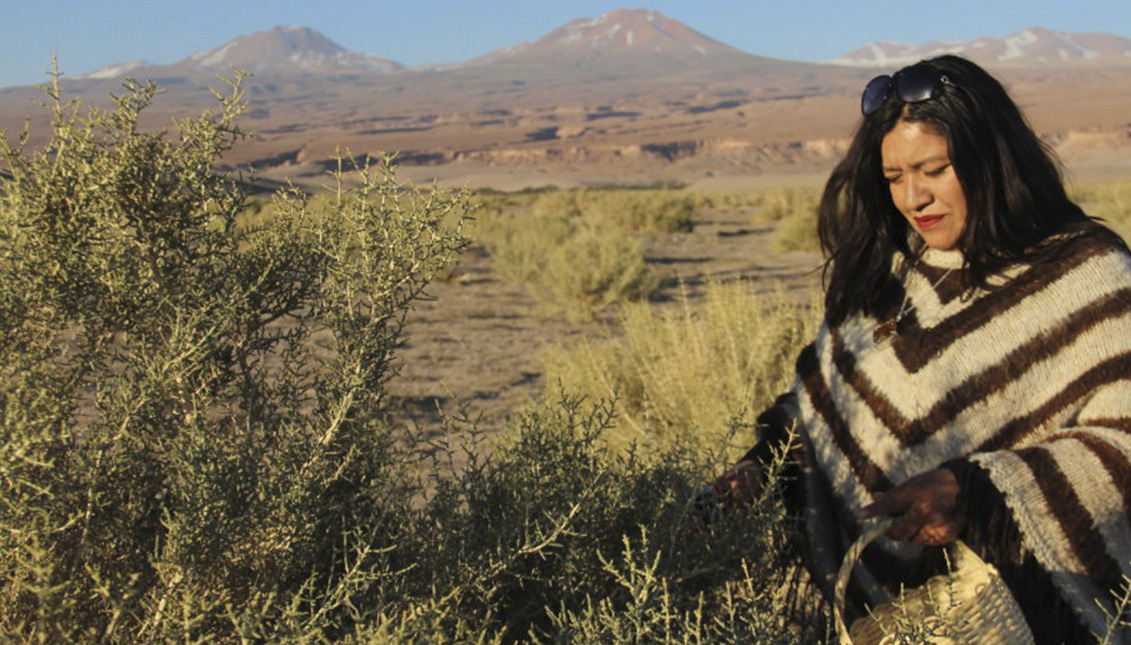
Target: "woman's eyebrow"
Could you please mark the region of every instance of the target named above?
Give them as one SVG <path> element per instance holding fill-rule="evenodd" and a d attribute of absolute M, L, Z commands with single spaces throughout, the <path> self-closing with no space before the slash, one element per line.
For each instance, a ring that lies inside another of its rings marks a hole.
<path fill-rule="evenodd" d="M 912 169 L 918 169 L 925 165 L 936 162 L 950 163 L 949 155 L 933 155 L 917 161 L 908 165 Z M 884 172 L 898 172 L 902 170 L 902 167 L 884 165 L 882 168 Z"/>

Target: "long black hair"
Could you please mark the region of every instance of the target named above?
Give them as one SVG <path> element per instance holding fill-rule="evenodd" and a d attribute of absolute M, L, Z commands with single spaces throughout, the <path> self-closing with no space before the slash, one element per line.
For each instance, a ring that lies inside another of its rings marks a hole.
<path fill-rule="evenodd" d="M 1067 196 L 1059 165 L 1050 147 L 1038 137 L 999 81 L 973 62 L 950 54 L 924 61 L 946 76 L 946 82 L 938 84 L 933 98 L 910 104 L 890 96 L 876 112 L 862 118 L 846 154 L 828 179 L 818 210 L 818 234 L 825 254 L 826 316 L 835 325 L 854 312 L 874 313 L 882 291 L 890 279 L 893 257 L 897 251 L 913 257 L 924 248 L 894 204 L 882 172 L 881 142 L 900 121 L 923 123 L 947 139 L 951 164 L 963 189 L 967 204 L 966 226 L 957 244 L 965 259 L 967 288 L 986 287 L 988 278 L 1016 261 L 1034 261 L 1055 252 L 1047 242 L 1056 235 L 1073 229 L 1089 227 L 1094 223 Z"/>

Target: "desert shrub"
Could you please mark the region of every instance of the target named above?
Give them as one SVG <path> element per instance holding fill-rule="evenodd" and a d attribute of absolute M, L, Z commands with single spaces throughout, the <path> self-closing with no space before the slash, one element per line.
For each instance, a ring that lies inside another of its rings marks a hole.
<path fill-rule="evenodd" d="M 548 312 L 574 322 L 591 320 L 611 305 L 649 300 L 659 288 L 659 281 L 644 260 L 638 241 L 607 225 L 586 222 L 574 226 L 573 233 L 556 245 L 546 250 L 545 263 L 530 290 Z"/>
<path fill-rule="evenodd" d="M 695 216 L 703 204 L 698 196 L 691 193 L 664 190 L 618 191 L 605 190 L 586 193 L 586 199 L 582 200 L 584 216 L 610 222 L 622 231 L 633 232 L 665 233 L 690 232 L 694 229 Z"/>
<path fill-rule="evenodd" d="M 817 214 L 815 210 L 799 210 L 780 222 L 774 232 L 771 242 L 771 250 L 776 253 L 786 253 L 794 251 L 816 251 L 820 249 L 820 244 L 817 232 Z"/>
<path fill-rule="evenodd" d="M 1093 182 L 1076 187 L 1073 192 L 1073 199 L 1082 205 L 1087 213 L 1102 220 L 1126 239 L 1131 240 L 1131 181 Z"/>
<path fill-rule="evenodd" d="M 494 272 L 502 279 L 514 284 L 523 284 L 540 304 L 544 313 L 576 322 L 590 320 L 609 307 L 621 303 L 649 299 L 656 291 L 660 283 L 645 261 L 638 241 L 610 224 L 594 220 L 553 216 L 542 213 L 526 213 L 522 211 L 492 215 L 479 221 L 481 238 L 491 253 Z"/>
<path fill-rule="evenodd" d="M 691 530 L 685 500 L 721 467 L 698 447 L 678 446 L 660 453 L 608 450 L 615 412 L 611 405 L 570 396 L 518 416 L 513 429 L 488 454 L 473 423 L 460 416 L 416 434 L 384 424 L 383 397 L 406 310 L 467 241 L 441 224 L 470 207 L 467 193 L 413 192 L 398 183 L 388 164 L 352 170 L 349 185 L 318 199 L 293 190 L 274 196 L 271 216 L 240 223 L 247 201 L 236 180 L 210 169 L 242 135 L 235 121 L 243 106 L 238 81 L 217 112 L 179 122 L 176 133 L 139 131 L 137 122 L 157 88 L 130 83 L 114 110 L 79 115 L 78 105 L 62 103 L 56 83 L 48 88 L 54 138 L 41 153 L 0 142 L 6 180 L 0 187 L 0 594 L 0 640 L 7 642 L 250 642 L 341 643 L 470 642 L 797 642 L 799 624 L 781 620 L 787 600 L 775 591 L 792 568 L 791 530 L 771 492 L 743 514 L 723 513 L 712 530 Z"/>
<path fill-rule="evenodd" d="M 798 302 L 782 293 L 753 295 L 750 283 L 710 283 L 703 301 L 693 301 L 685 294 L 676 308 L 663 310 L 643 305 L 626 306 L 621 318 L 621 328 L 615 336 L 549 350 L 544 360 L 547 382 L 594 397 L 617 398 L 620 410 L 615 441 L 622 445 L 633 442 L 662 447 L 695 438 L 712 445 L 722 444 L 733 420 L 743 427 L 749 427 L 754 417 L 790 385 L 796 353 L 814 336 L 819 317 L 814 301 Z M 748 432 L 737 440 L 747 448 L 753 443 L 754 436 Z"/>
<path fill-rule="evenodd" d="M 815 210 L 820 197 L 819 190 L 813 188 L 781 187 L 763 192 L 761 203 L 762 209 L 755 214 L 756 222 L 779 222 L 795 215 L 800 211 Z"/>
<path fill-rule="evenodd" d="M 762 208 L 766 200 L 767 192 L 763 190 L 749 190 L 745 191 L 733 191 L 701 194 L 699 198 L 704 208 L 715 208 L 736 211 L 744 211 Z"/>
<path fill-rule="evenodd" d="M 585 201 L 589 192 L 584 189 L 571 189 L 569 190 L 554 190 L 540 194 L 534 201 L 531 208 L 531 212 L 535 217 L 572 219 L 582 216 L 585 211 Z"/>
<path fill-rule="evenodd" d="M 767 191 L 756 191 L 722 196 L 720 203 L 735 208 L 753 208 L 753 222 L 757 224 L 774 224 L 775 228 L 771 241 L 771 250 L 776 253 L 784 253 L 794 251 L 814 251 L 820 249 L 817 234 L 817 208 L 821 192 L 816 188 L 780 187 Z"/>
<path fill-rule="evenodd" d="M 800 188 L 777 188 L 767 194 L 763 208 L 756 216 L 757 221 L 777 222 L 771 242 L 771 249 L 776 253 L 784 253 L 794 251 L 813 251 L 819 249 L 819 240 L 817 234 L 817 207 L 820 195 L 816 189 Z"/>
<path fill-rule="evenodd" d="M 137 119 L 158 91 L 154 85 L 129 82 L 113 110 L 81 113 L 78 103 L 63 103 L 56 78 L 46 89 L 53 122 L 50 143 L 40 152 L 1 138 L 0 158 L 8 178 L 0 187 L 0 550 L 0 631 L 5 641 L 203 641 L 215 639 L 316 639 L 339 632 L 356 616 L 356 599 L 380 600 L 384 582 L 395 578 L 408 499 L 381 405 L 405 313 L 427 284 L 467 243 L 458 232 L 438 225 L 452 212 L 467 208 L 466 194 L 430 194 L 405 211 L 391 166 L 357 168 L 350 190 L 341 189 L 315 209 L 296 191 L 276 195 L 273 216 L 249 227 L 237 221 L 247 201 L 236 179 L 211 171 L 220 156 L 244 135 L 235 122 L 245 103 L 238 79 L 215 111 L 177 122 L 175 132 L 141 132 Z"/>
<path fill-rule="evenodd" d="M 475 226 L 480 232 L 479 237 L 489 248 L 493 263 L 492 269 L 502 279 L 513 284 L 523 285 L 537 283 L 545 278 L 550 255 L 576 234 L 576 224 L 564 218 L 528 215 L 501 214 L 479 218 Z"/>
<path fill-rule="evenodd" d="M 510 208 L 489 207 L 477 217 L 476 237 L 489 248 L 497 275 L 508 282 L 528 285 L 531 292 L 549 314 L 575 321 L 590 320 L 612 305 L 648 299 L 658 290 L 658 281 L 644 259 L 635 233 L 690 231 L 701 201 L 698 196 L 662 190 L 578 190 L 538 192 L 527 209 L 513 202 Z"/>
<path fill-rule="evenodd" d="M 743 514 L 723 513 L 710 531 L 697 530 L 687 513 L 687 502 L 698 484 L 719 466 L 704 469 L 701 451 L 682 445 L 660 452 L 611 453 L 606 443 L 616 415 L 612 407 L 567 396 L 519 415 L 510 434 L 488 461 L 477 461 L 472 450 L 464 468 L 439 476 L 423 517 L 431 531 L 420 531 L 430 557 L 419 565 L 428 573 L 412 577 L 431 589 L 424 598 L 446 598 L 452 614 L 470 624 L 491 612 L 484 632 L 504 631 L 507 641 L 572 643 L 689 642 L 740 643 L 757 635 L 758 642 L 798 642 L 798 626 L 785 621 L 787 598 L 778 592 L 793 569 L 787 544 L 795 529 L 771 494 Z M 446 443 L 437 454 L 450 455 L 455 451 Z"/>
<path fill-rule="evenodd" d="M 467 231 L 474 241 L 486 245 L 497 242 L 513 224 L 514 215 L 519 212 L 529 212 L 535 199 L 539 193 L 510 193 L 491 191 L 478 191 L 473 194 L 474 211 L 472 221 Z"/>
<path fill-rule="evenodd" d="M 574 321 L 590 320 L 613 304 L 649 299 L 658 288 L 658 281 L 644 259 L 637 239 L 629 233 L 689 231 L 698 200 L 694 195 L 681 195 L 659 190 L 580 190 L 538 192 L 527 209 L 512 201 L 509 209 L 491 205 L 477 215 L 476 238 L 489 248 L 496 274 L 508 282 L 527 285 L 547 313 Z"/>
<path fill-rule="evenodd" d="M 698 194 L 659 189 L 636 190 L 622 189 L 574 189 L 548 192 L 541 194 L 532 205 L 532 213 L 537 217 L 584 218 L 610 224 L 623 232 L 662 233 L 689 232 L 693 230 L 696 214 L 707 203 Z"/>

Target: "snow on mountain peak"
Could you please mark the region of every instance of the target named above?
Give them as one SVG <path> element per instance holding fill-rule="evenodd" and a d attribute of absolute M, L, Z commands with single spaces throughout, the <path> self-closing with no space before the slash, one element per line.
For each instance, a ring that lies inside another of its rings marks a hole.
<path fill-rule="evenodd" d="M 945 53 L 964 55 L 986 64 L 1033 65 L 1063 65 L 1083 63 L 1097 64 L 1105 62 L 1123 66 L 1131 61 L 1131 40 L 1107 34 L 1076 34 L 1057 32 L 1041 28 L 1029 28 L 1000 39 L 987 37 L 965 42 L 939 41 L 917 46 L 891 42 L 878 42 L 863 46 L 827 63 L 864 67 L 898 67 Z"/>
<path fill-rule="evenodd" d="M 402 68 L 397 63 L 376 56 L 348 51 L 312 28 L 293 26 L 279 26 L 266 31 L 259 32 L 236 38 L 214 49 L 195 53 L 184 61 L 193 66 L 209 69 L 236 67 L 254 72 L 289 71 L 306 72 L 360 70 L 389 72 Z"/>
<path fill-rule="evenodd" d="M 137 69 L 152 65 L 147 61 L 139 59 L 117 63 L 101 67 L 94 70 L 72 75 L 76 79 L 106 79 L 122 77 Z"/>

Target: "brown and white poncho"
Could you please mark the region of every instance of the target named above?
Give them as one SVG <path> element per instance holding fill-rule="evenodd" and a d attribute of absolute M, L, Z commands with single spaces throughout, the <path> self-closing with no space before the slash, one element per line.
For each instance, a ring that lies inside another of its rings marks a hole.
<path fill-rule="evenodd" d="M 1103 231 L 1076 236 L 1053 263 L 1019 266 L 992 280 L 993 289 L 965 291 L 961 253 L 928 249 L 884 299 L 883 316 L 851 316 L 837 328 L 822 327 L 817 340 L 800 354 L 795 397 L 782 398 L 800 427 L 805 466 L 794 498 L 806 521 L 812 569 L 823 586 L 833 578 L 845 549 L 858 532 L 857 515 L 875 493 L 885 491 L 917 474 L 942 466 L 951 468 L 959 478 L 968 526 L 964 540 L 997 566 L 1023 607 L 1039 641 L 1069 642 L 1105 631 L 1105 612 L 1131 572 L 1131 256 Z M 864 556 L 869 570 L 856 590 L 856 597 L 871 603 L 883 601 L 882 587 L 918 582 L 939 569 L 939 550 L 884 540 Z M 896 334 L 877 343 L 874 330 L 901 309 L 906 312 Z"/>

